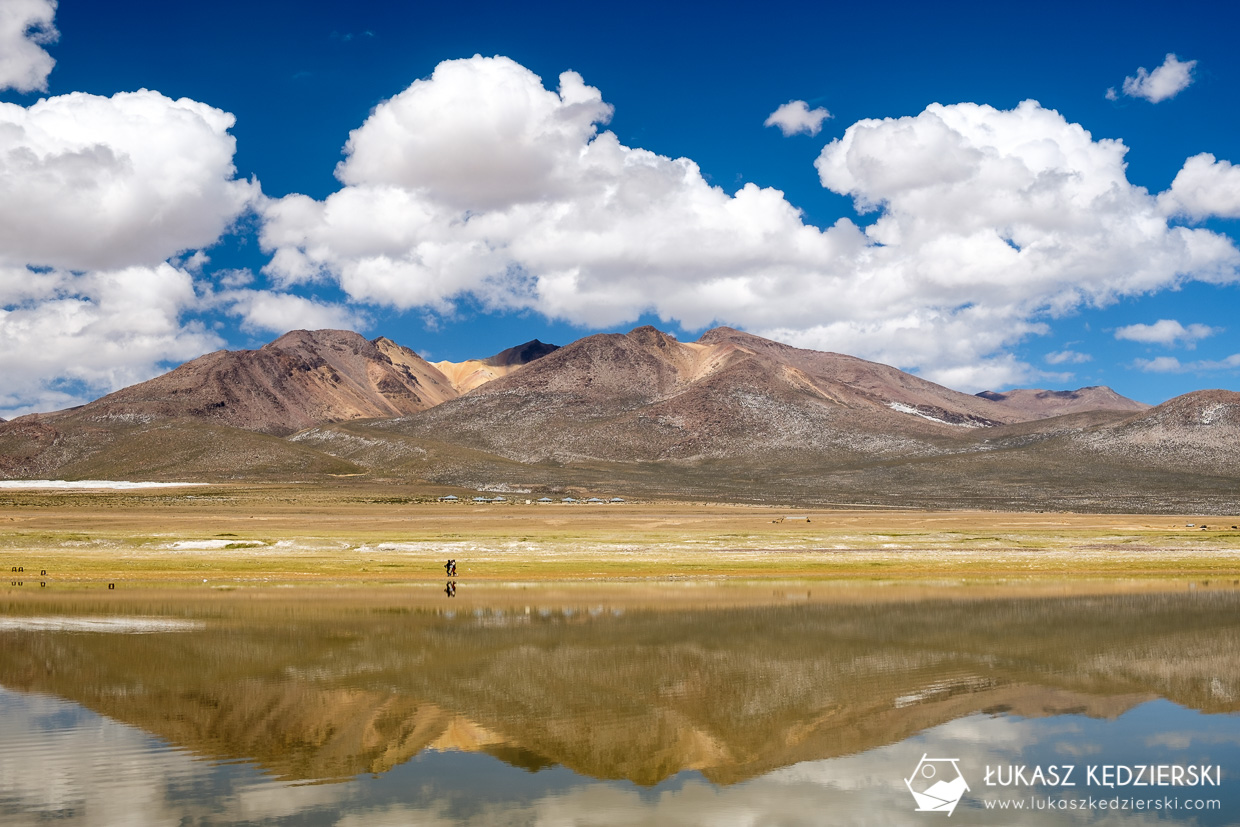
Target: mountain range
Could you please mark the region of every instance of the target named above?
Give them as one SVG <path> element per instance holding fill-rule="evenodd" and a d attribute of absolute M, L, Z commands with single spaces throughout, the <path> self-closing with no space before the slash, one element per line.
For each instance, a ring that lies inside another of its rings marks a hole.
<path fill-rule="evenodd" d="M 467 489 L 555 492 L 617 491 L 639 496 L 945 507 L 1054 508 L 1207 512 L 1239 510 L 1240 394 L 1221 390 L 1196 391 L 1151 408 L 1100 386 L 1068 391 L 1022 389 L 970 396 L 884 365 L 845 355 L 801 349 L 721 326 L 688 343 L 646 325 L 624 334 L 591 335 L 561 348 L 534 340 L 484 359 L 433 363 L 384 337 L 369 340 L 351 331 L 293 331 L 256 350 L 212 352 L 155 378 L 66 411 L 24 416 L 0 424 L 0 478 L 315 479 L 347 475 L 418 481 Z"/>

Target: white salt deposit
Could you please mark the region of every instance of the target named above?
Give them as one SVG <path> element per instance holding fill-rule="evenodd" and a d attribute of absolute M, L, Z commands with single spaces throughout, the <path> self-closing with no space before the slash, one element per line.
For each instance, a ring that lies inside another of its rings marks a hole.
<path fill-rule="evenodd" d="M 977 423 L 955 423 L 929 415 L 912 406 L 903 403 L 895 402 L 888 402 L 888 406 L 892 409 L 899 412 L 914 415 L 934 422 L 959 427 L 977 427 Z"/>
<path fill-rule="evenodd" d="M 232 545 L 246 547 L 258 547 L 267 545 L 261 541 L 228 539 L 210 539 L 208 540 L 189 540 L 173 542 L 170 547 L 176 550 L 201 550 L 222 549 Z"/>

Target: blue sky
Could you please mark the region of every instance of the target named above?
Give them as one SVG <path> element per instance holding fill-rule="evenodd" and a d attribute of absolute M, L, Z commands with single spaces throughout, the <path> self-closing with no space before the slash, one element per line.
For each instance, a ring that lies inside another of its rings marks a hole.
<path fill-rule="evenodd" d="M 1235 103 L 1240 67 L 1231 36 L 1240 15 L 1224 4 L 1174 9 L 1144 3 L 888 4 L 881 12 L 847 3 L 755 8 L 714 4 L 629 4 L 622 8 L 476 3 L 461 7 L 363 2 L 169 3 L 2 0 L 0 25 L 0 235 L 0 417 L 76 404 L 213 349 L 259 346 L 290 327 L 344 325 L 397 340 L 436 360 L 484 356 L 533 337 L 557 343 L 649 322 L 689 340 L 719 322 L 796 344 L 882 360 L 959 389 L 1104 385 L 1151 404 L 1200 387 L 1240 388 L 1240 343 L 1236 336 L 1240 142 Z M 808 121 L 767 121 L 784 104 L 799 101 Z"/>

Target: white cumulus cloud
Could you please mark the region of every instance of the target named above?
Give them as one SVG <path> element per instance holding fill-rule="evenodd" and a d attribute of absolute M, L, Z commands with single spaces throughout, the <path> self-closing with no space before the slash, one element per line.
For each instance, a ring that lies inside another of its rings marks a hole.
<path fill-rule="evenodd" d="M 43 47 L 59 38 L 53 23 L 57 0 L 3 0 L 0 4 L 0 90 L 10 88 L 20 92 L 47 91 L 47 78 L 56 63 Z"/>
<path fill-rule="evenodd" d="M 7 418 L 23 413 L 53 410 L 88 401 L 100 393 L 150 378 L 168 361 L 184 361 L 221 346 L 223 340 L 197 323 L 183 323 L 183 315 L 198 303 L 191 274 L 165 263 L 151 267 L 141 266 L 76 273 L 61 271 L 36 272 L 0 269 L 0 397 L 0 416 Z"/>
<path fill-rule="evenodd" d="M 1151 359 L 1135 359 L 1133 365 L 1144 372 L 1167 373 L 1202 373 L 1224 371 L 1232 371 L 1240 369 L 1240 352 L 1219 360 L 1202 360 L 1187 362 L 1182 362 L 1175 357 L 1161 356 Z"/>
<path fill-rule="evenodd" d="M 337 175 L 344 184 L 358 186 L 396 186 L 425 193 L 434 199 L 459 208 L 478 210 L 564 198 L 580 190 L 580 170 L 564 165 L 565 158 L 581 150 L 596 133 L 596 124 L 608 121 L 613 109 L 575 71 L 561 74 L 558 95 L 546 91 L 537 77 L 507 58 L 475 59 L 441 62 L 429 80 L 416 82 L 408 89 L 375 109 L 362 127 L 351 132 L 346 148 L 347 158 L 338 166 Z"/>
<path fill-rule="evenodd" d="M 531 307 L 549 315 L 596 325 L 616 324 L 635 317 L 658 300 L 660 311 L 698 326 L 747 307 L 760 306 L 763 291 L 793 289 L 786 280 L 865 242 L 855 226 L 846 221 L 825 233 L 806 225 L 780 192 L 748 185 L 733 196 L 707 183 L 695 163 L 621 145 L 613 133 L 596 131 L 612 109 L 573 72 L 562 74 L 558 92 L 547 91 L 538 77 L 507 58 L 477 58 L 440 64 L 433 75 L 377 109 L 349 138 L 348 157 L 336 172 L 348 185 L 321 202 L 295 195 L 266 205 L 262 241 L 274 254 L 266 273 L 286 285 L 334 277 L 352 298 L 400 307 L 444 307 L 468 291 L 496 308 Z M 768 285 L 752 281 L 757 268 Z"/>
<path fill-rule="evenodd" d="M 1152 324 L 1135 324 L 1119 328 L 1114 333 L 1115 339 L 1151 344 L 1157 344 L 1170 347 L 1179 344 L 1192 349 L 1199 340 L 1221 332 L 1221 328 L 1216 328 L 1196 323 L 1186 326 L 1175 320 L 1162 319 Z"/>
<path fill-rule="evenodd" d="M 1240 168 L 1224 160 L 1217 160 L 1212 154 L 1202 153 L 1188 159 L 1173 181 L 1170 189 L 1159 196 L 1159 203 L 1169 215 L 1183 215 L 1195 220 L 1201 220 L 1209 217 L 1240 218 Z"/>
<path fill-rule="evenodd" d="M 209 261 L 199 251 L 187 256 L 183 267 L 168 263 L 169 258 L 214 244 L 258 194 L 257 184 L 235 179 L 233 116 L 202 103 L 142 90 L 106 97 L 77 93 L 43 99 L 27 107 L 0 102 L 0 325 L 0 415 L 61 408 L 157 374 L 170 362 L 184 361 L 223 344 L 221 338 L 188 319 L 203 306 L 191 273 Z"/>
<path fill-rule="evenodd" d="M 695 163 L 623 145 L 604 125 L 612 108 L 574 72 L 562 74 L 557 92 L 511 59 L 478 57 L 441 64 L 432 76 L 379 106 L 350 137 L 337 174 L 344 186 L 321 202 L 298 194 L 264 204 L 261 241 L 273 257 L 265 272 L 281 287 L 332 279 L 355 301 L 447 312 L 467 293 L 494 309 L 527 309 L 588 326 L 619 325 L 649 311 L 693 330 L 717 320 L 804 346 L 849 352 L 908 368 L 961 389 L 983 389 L 1039 375 L 1009 352 L 1021 338 L 1046 333 L 1049 316 L 1173 286 L 1186 279 L 1232 282 L 1240 256 L 1229 238 L 1204 229 L 1170 226 L 1154 195 L 1126 181 L 1123 143 L 1095 139 L 1084 129 L 1030 100 L 1010 111 L 969 103 L 931 106 L 914 117 L 859 121 L 825 147 L 816 164 L 824 187 L 853 197 L 859 212 L 877 215 L 864 230 L 848 217 L 823 230 L 808 224 L 779 191 L 750 184 L 731 194 L 708 183 Z"/>
<path fill-rule="evenodd" d="M 794 100 L 779 106 L 764 122 L 765 127 L 777 126 L 785 137 L 800 133 L 815 135 L 820 132 L 824 121 L 832 117 L 828 110 L 820 107 L 810 110 L 806 101 Z"/>
<path fill-rule="evenodd" d="M 1063 350 L 1047 353 L 1044 358 L 1047 363 L 1052 365 L 1069 364 L 1081 364 L 1092 361 L 1092 355 L 1068 349 Z"/>
<path fill-rule="evenodd" d="M 915 117 L 860 121 L 824 149 L 816 164 L 825 187 L 853 197 L 858 209 L 878 212 L 878 217 L 865 231 L 870 244 L 858 266 L 856 285 L 868 284 L 873 299 L 868 312 L 937 320 L 919 337 L 916 325 L 895 331 L 882 352 L 898 364 L 919 364 L 931 378 L 967 375 L 970 351 L 980 372 L 1003 363 L 989 355 L 1038 329 L 1038 319 L 1084 305 L 1104 305 L 1121 297 L 1168 287 L 1186 276 L 1211 281 L 1234 281 L 1237 253 L 1230 240 L 1221 235 L 1168 225 L 1150 193 L 1127 182 L 1124 163 L 1125 146 L 1116 140 L 1095 140 L 1084 128 L 1029 100 L 1009 111 L 976 104 L 932 105 Z M 933 360 L 916 362 L 908 352 L 921 339 Z M 839 336 L 828 329 L 819 337 L 824 345 Z M 960 363 L 949 375 L 943 368 L 952 361 Z"/>
<path fill-rule="evenodd" d="M 1127 96 L 1144 99 L 1152 103 L 1158 103 L 1173 97 L 1193 83 L 1193 71 L 1197 64 L 1196 60 L 1180 61 L 1174 53 L 1168 53 L 1162 65 L 1156 68 L 1152 72 L 1143 67 L 1138 68 L 1136 76 L 1127 76 L 1122 85 L 1122 93 Z M 1107 98 L 1113 100 L 1119 97 L 1113 88 L 1107 91 Z"/>
<path fill-rule="evenodd" d="M 180 251 L 212 245 L 256 195 L 257 185 L 235 179 L 235 140 L 228 130 L 234 123 L 233 115 L 189 99 L 173 100 L 150 90 L 103 97 L 79 93 L 42 99 L 28 108 L 0 102 L 0 213 L 0 262 L 69 268 L 78 270 L 114 268 L 134 264 L 155 265 Z"/>
<path fill-rule="evenodd" d="M 366 325 L 366 318 L 355 309 L 287 293 L 267 290 L 229 290 L 219 294 L 218 298 L 229 314 L 240 317 L 242 330 L 251 333 L 271 333 L 282 334 L 293 329 L 357 329 Z"/>

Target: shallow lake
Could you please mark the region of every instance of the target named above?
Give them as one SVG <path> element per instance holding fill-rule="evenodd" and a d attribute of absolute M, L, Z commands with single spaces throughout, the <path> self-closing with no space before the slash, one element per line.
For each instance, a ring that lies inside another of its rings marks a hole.
<path fill-rule="evenodd" d="M 664 584 L 460 587 L 456 598 L 428 588 L 0 594 L 0 824 L 683 825 L 984 824 L 1238 824 L 1240 814 L 1240 586 L 1226 583 L 991 585 Z"/>

